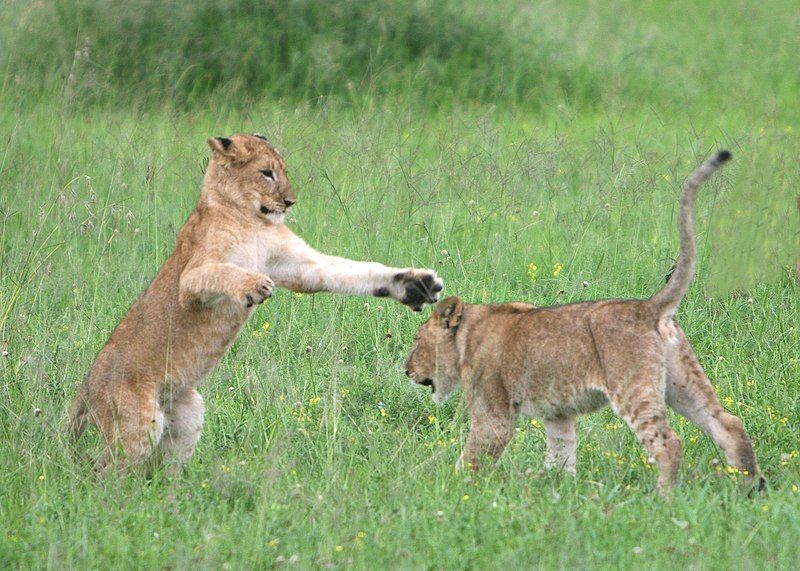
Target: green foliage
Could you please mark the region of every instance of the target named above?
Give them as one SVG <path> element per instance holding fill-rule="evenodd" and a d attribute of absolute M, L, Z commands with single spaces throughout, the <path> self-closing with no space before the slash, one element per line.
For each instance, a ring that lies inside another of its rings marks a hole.
<path fill-rule="evenodd" d="M 442 0 L 390 0 L 321 2 L 316 0 L 214 0 L 207 2 L 183 2 L 179 0 L 61 0 L 41 4 L 18 3 L 20 28 L 9 44 L 16 47 L 6 56 L 13 72 L 34 85 L 54 74 L 69 78 L 70 88 L 78 99 L 92 101 L 114 99 L 155 102 L 167 95 L 174 105 L 191 104 L 218 90 L 228 97 L 312 99 L 331 95 L 361 103 L 377 94 L 408 90 L 424 101 L 467 99 L 486 102 L 506 101 L 539 107 L 545 98 L 565 95 L 583 101 L 593 98 L 593 80 L 560 55 L 565 46 L 539 32 L 534 11 L 521 9 L 517 1 L 485 4 Z"/>

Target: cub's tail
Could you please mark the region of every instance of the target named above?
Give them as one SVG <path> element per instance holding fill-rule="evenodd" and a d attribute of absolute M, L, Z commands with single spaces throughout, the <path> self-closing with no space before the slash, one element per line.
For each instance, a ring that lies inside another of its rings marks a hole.
<path fill-rule="evenodd" d="M 680 240 L 680 253 L 675 269 L 665 286 L 649 300 L 650 305 L 662 316 L 671 316 L 675 314 L 683 297 L 687 292 L 695 274 L 696 264 L 696 240 L 694 222 L 694 207 L 697 188 L 717 170 L 733 156 L 726 150 L 722 150 L 702 164 L 697 169 L 685 182 L 681 196 L 679 220 Z"/>
<path fill-rule="evenodd" d="M 70 440 L 74 443 L 79 439 L 85 430 L 89 421 L 89 411 L 87 401 L 87 396 L 85 388 L 85 383 L 79 387 L 77 394 L 69 412 L 68 425 L 67 429 Z"/>

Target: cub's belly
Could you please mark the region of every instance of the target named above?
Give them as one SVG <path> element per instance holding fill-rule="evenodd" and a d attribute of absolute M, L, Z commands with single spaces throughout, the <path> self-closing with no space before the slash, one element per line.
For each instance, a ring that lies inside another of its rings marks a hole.
<path fill-rule="evenodd" d="M 194 386 L 211 371 L 228 350 L 246 321 L 249 311 L 226 311 L 222 305 L 207 312 L 185 315 L 179 326 L 165 332 L 156 351 L 161 353 L 163 381 L 164 385 Z"/>
<path fill-rule="evenodd" d="M 586 388 L 559 394 L 539 395 L 525 395 L 529 398 L 521 398 L 517 400 L 512 400 L 512 412 L 545 419 L 576 415 L 594 412 L 608 406 L 608 400 L 604 392 L 599 389 Z"/>

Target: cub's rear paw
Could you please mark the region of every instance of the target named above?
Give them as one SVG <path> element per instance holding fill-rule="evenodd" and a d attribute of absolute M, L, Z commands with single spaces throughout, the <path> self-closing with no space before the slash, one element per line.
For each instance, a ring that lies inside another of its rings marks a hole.
<path fill-rule="evenodd" d="M 420 311 L 426 303 L 434 303 L 439 299 L 439 294 L 443 288 L 443 281 L 438 277 L 434 271 L 430 270 L 409 269 L 395 274 L 393 288 L 397 293 L 397 300 L 416 311 Z"/>
<path fill-rule="evenodd" d="M 240 300 L 243 305 L 248 308 L 261 303 L 272 295 L 274 287 L 274 282 L 268 276 L 259 274 L 254 274 L 244 284 L 240 294 Z"/>

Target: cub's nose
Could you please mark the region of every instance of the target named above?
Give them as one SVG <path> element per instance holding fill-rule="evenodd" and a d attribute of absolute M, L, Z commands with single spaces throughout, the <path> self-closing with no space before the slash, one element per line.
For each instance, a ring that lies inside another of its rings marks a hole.
<path fill-rule="evenodd" d="M 296 203 L 296 199 L 293 197 L 288 197 L 284 198 L 284 204 L 286 208 L 288 208 L 292 206 L 292 205 Z"/>
<path fill-rule="evenodd" d="M 405 374 L 407 377 L 411 377 L 411 373 L 409 369 L 407 368 L 406 367 Z"/>

